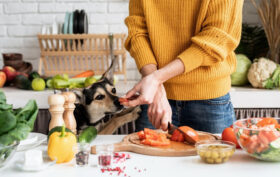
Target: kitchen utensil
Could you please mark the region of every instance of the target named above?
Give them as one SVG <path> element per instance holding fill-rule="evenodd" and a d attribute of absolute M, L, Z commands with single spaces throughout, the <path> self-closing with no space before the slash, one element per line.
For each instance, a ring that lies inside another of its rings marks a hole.
<path fill-rule="evenodd" d="M 22 59 L 23 57 L 23 55 L 19 53 L 4 53 L 2 54 L 4 63 L 5 66 L 10 66 L 17 70 L 21 67 L 22 67 L 23 63 L 24 63 Z"/>
<path fill-rule="evenodd" d="M 53 94 L 48 97 L 48 101 L 49 107 L 50 105 L 49 111 L 51 115 L 51 118 L 49 126 L 49 130 L 57 126 L 63 126 L 65 123 L 63 119 L 64 105 L 65 101 L 65 97 L 59 94 Z"/>
<path fill-rule="evenodd" d="M 66 12 L 65 17 L 63 30 L 63 34 L 68 34 L 69 27 L 69 23 L 70 13 L 68 12 Z"/>
<path fill-rule="evenodd" d="M 33 70 L 33 68 L 32 64 L 28 62 L 24 62 L 18 70 L 20 72 L 28 74 L 29 73 Z"/>
<path fill-rule="evenodd" d="M 205 163 L 216 164 L 224 163 L 224 162 L 228 161 L 230 157 L 234 154 L 235 150 L 235 144 L 233 143 L 221 140 L 211 140 L 209 141 L 202 141 L 197 143 L 196 146 L 197 152 L 198 154 Z"/>
<path fill-rule="evenodd" d="M 18 145 L 19 145 L 19 142 L 14 142 L 13 144 L 5 146 L 5 145 L 0 144 L 0 168 L 6 165 L 11 159 L 15 153 Z"/>
<path fill-rule="evenodd" d="M 76 134 L 77 132 L 76 128 L 77 126 L 75 118 L 73 113 L 75 108 L 75 104 L 74 104 L 76 99 L 76 95 L 72 92 L 63 92 L 62 94 L 65 98 L 64 108 L 63 119 L 65 123 L 66 128 L 70 129 L 72 132 Z"/>
<path fill-rule="evenodd" d="M 56 164 L 56 160 L 52 161 L 49 158 L 47 154 L 47 152 L 43 152 L 43 164 L 38 167 L 39 166 L 33 167 L 31 167 L 25 166 L 24 161 L 24 157 L 21 157 L 21 159 L 16 161 L 15 164 L 16 167 L 20 170 L 30 172 L 36 172 L 44 170 L 51 166 L 54 166 L 52 165 Z"/>
<path fill-rule="evenodd" d="M 88 32 L 88 20 L 87 15 L 84 10 L 81 10 L 79 16 L 78 28 L 79 34 L 85 34 L 83 33 L 87 34 Z"/>
<path fill-rule="evenodd" d="M 73 33 L 76 34 L 78 33 L 78 24 L 79 14 L 79 10 L 75 10 L 74 12 L 73 19 Z"/>
<path fill-rule="evenodd" d="M 71 14 L 70 12 L 69 23 L 68 30 L 68 34 L 73 34 L 73 24 L 74 16 L 73 18 L 74 12 L 72 12 Z"/>
<path fill-rule="evenodd" d="M 197 143 L 195 139 L 194 139 L 192 134 L 191 133 L 193 132 L 185 132 L 183 131 L 179 128 L 172 124 L 173 123 L 168 122 L 168 133 L 172 135 L 175 130 L 177 130 L 181 133 L 183 134 L 185 139 L 188 143 L 193 144 Z"/>
<path fill-rule="evenodd" d="M 46 142 L 47 138 L 47 135 L 42 134 L 40 133 L 30 132 L 27 138 L 27 139 L 20 141 L 20 144 L 18 146 L 17 151 L 23 151 L 31 149 L 36 147 L 40 145 L 45 142 Z"/>
<path fill-rule="evenodd" d="M 154 147 L 146 145 L 141 144 L 140 140 L 136 132 L 132 134 L 130 134 L 125 137 L 124 138 L 122 142 L 114 144 L 114 152 L 132 152 L 140 154 L 155 156 L 190 156 L 195 155 L 198 153 L 197 152 L 194 145 L 192 145 L 180 142 L 171 141 L 171 144 L 168 146 Z M 219 139 L 219 137 L 209 133 L 203 132 L 198 132 L 200 140 L 214 140 Z M 91 151 L 92 154 L 96 154 L 96 146 L 92 146 Z"/>

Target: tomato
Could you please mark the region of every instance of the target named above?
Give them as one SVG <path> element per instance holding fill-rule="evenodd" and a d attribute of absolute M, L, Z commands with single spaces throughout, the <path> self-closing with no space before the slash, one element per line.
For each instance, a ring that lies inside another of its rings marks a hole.
<path fill-rule="evenodd" d="M 140 131 L 136 134 L 138 134 L 140 140 L 141 140 L 145 139 L 145 135 L 144 131 Z"/>
<path fill-rule="evenodd" d="M 146 128 L 145 127 L 144 131 L 141 131 L 137 133 L 137 134 L 139 138 L 141 143 L 146 145 L 155 146 L 165 146 L 170 144 L 170 141 L 167 137 L 165 133 L 159 133 L 153 130 Z"/>
<path fill-rule="evenodd" d="M 257 123 L 258 128 L 259 127 L 263 127 L 269 125 L 273 125 L 277 126 L 278 124 L 277 120 L 273 118 L 263 118 L 262 120 Z"/>
<path fill-rule="evenodd" d="M 185 134 L 184 139 L 185 137 L 185 141 L 187 141 L 189 143 L 194 144 L 199 141 L 199 136 L 197 132 L 195 130 L 188 126 L 182 126 L 178 128 L 183 131 Z"/>
<path fill-rule="evenodd" d="M 171 137 L 171 141 L 184 142 L 185 139 L 184 138 L 183 134 L 180 132 L 178 131 L 180 130 L 174 130 L 174 131 Z"/>
<path fill-rule="evenodd" d="M 119 98 L 119 102 L 122 103 L 128 102 L 128 99 L 126 98 Z"/>
<path fill-rule="evenodd" d="M 199 141 L 199 136 L 197 132 L 193 129 L 190 127 L 186 126 L 182 126 L 178 128 L 186 134 L 181 133 L 179 130 L 174 130 L 174 131 L 171 138 L 172 141 L 183 142 L 185 141 L 191 144 L 194 144 Z"/>
<path fill-rule="evenodd" d="M 229 141 L 235 144 L 236 146 L 236 148 L 240 148 L 240 146 L 237 141 L 236 136 L 235 136 L 233 128 L 227 127 L 229 128 L 224 129 L 224 131 L 222 133 L 222 140 Z"/>

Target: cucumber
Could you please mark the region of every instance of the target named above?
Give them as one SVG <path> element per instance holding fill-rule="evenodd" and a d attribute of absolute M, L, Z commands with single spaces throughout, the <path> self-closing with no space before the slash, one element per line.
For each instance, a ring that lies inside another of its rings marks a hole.
<path fill-rule="evenodd" d="M 97 135 L 97 129 L 95 127 L 91 126 L 89 127 L 88 127 L 82 131 L 83 132 L 79 135 L 78 142 L 81 143 L 89 143 L 95 139 Z"/>
<path fill-rule="evenodd" d="M 239 129 L 236 135 L 237 135 L 238 139 L 240 137 L 243 132 L 243 129 Z"/>
<path fill-rule="evenodd" d="M 270 143 L 270 146 L 275 149 L 279 149 L 280 152 L 280 138 L 279 138 L 274 141 Z"/>
<path fill-rule="evenodd" d="M 57 126 L 53 128 L 49 131 L 47 139 L 49 139 L 50 135 L 55 132 L 61 132 L 62 130 L 62 126 Z M 70 132 L 74 134 L 71 130 L 65 127 L 65 131 L 68 132 Z"/>
<path fill-rule="evenodd" d="M 260 153 L 258 156 L 262 158 L 261 159 L 268 161 L 280 161 L 280 138 L 278 138 L 278 139 L 270 143 L 269 149 L 268 149 L 265 151 Z"/>

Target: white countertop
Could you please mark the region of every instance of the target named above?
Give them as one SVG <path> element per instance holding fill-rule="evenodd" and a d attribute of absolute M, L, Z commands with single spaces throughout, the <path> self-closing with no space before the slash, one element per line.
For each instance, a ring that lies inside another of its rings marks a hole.
<path fill-rule="evenodd" d="M 236 108 L 280 108 L 280 90 L 273 90 L 257 89 L 246 87 L 233 87 L 230 92 L 233 105 Z M 39 109 L 48 109 L 49 107 L 47 103 L 47 99 L 49 95 L 53 93 L 53 91 L 49 90 L 37 92 L 35 91 L 20 90 L 15 88 L 7 87 L 3 89 L 6 95 L 8 104 L 13 104 L 15 108 L 22 107 L 26 104 L 29 99 L 36 99 Z M 116 85 L 117 93 L 121 96 L 123 95 L 137 83 L 129 80 L 127 83 L 120 81 Z"/>
<path fill-rule="evenodd" d="M 131 155 L 131 159 L 119 164 L 120 167 L 126 166 L 125 172 L 128 176 L 135 177 L 139 176 L 143 177 L 188 177 L 186 176 L 195 177 L 260 177 L 279 176 L 279 167 L 280 163 L 263 162 L 255 159 L 249 156 L 244 152 L 240 150 L 237 150 L 227 163 L 217 165 L 213 164 L 206 164 L 202 162 L 198 156 L 182 157 L 159 157 L 142 155 L 133 153 L 128 153 Z M 90 176 L 94 177 L 111 176 L 118 176 L 115 172 L 111 175 L 107 172 L 103 174 L 96 166 L 96 155 L 90 155 L 90 165 L 87 167 L 78 168 L 74 166 L 74 162 L 63 164 L 55 165 L 44 171 L 31 173 L 29 172 L 23 172 L 16 169 L 13 163 L 20 158 L 23 153 L 21 152 L 17 152 L 14 157 L 5 168 L 0 170 L 1 177 L 51 177 L 49 176 L 58 177 L 77 177 Z M 100 135 L 92 144 L 107 144 L 120 142 L 124 136 L 120 135 Z M 146 169 L 146 171 L 138 172 L 135 167 L 139 169 Z M 37 148 L 46 149 L 46 144 Z M 124 177 L 124 174 L 119 175 Z"/>

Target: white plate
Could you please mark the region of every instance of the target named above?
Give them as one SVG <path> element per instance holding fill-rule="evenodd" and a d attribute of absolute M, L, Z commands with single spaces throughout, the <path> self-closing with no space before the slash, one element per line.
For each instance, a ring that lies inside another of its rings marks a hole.
<path fill-rule="evenodd" d="M 15 166 L 19 169 L 23 171 L 34 172 L 40 171 L 44 170 L 53 165 L 57 162 L 55 161 L 57 160 L 51 161 L 49 158 L 46 154 L 48 153 L 44 152 L 43 153 L 43 162 L 40 166 L 36 166 L 32 167 L 26 166 L 24 164 L 24 160 L 23 156 L 22 159 L 15 162 Z"/>
<path fill-rule="evenodd" d="M 47 141 L 47 135 L 45 135 L 40 133 L 36 133 L 30 132 L 26 140 L 21 141 L 18 147 L 17 146 L 17 151 L 22 151 L 31 149 L 36 147 Z"/>

